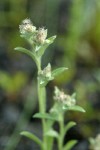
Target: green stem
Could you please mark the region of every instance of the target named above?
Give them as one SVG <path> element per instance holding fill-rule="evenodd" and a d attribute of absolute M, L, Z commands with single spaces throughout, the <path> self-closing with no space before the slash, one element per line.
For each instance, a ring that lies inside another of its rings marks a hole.
<path fill-rule="evenodd" d="M 46 109 L 46 90 L 44 86 L 43 88 L 40 84 L 39 73 L 40 75 L 41 69 L 41 60 L 39 57 L 38 62 L 38 92 L 39 106 L 39 112 L 41 113 L 45 113 Z M 45 140 L 47 140 L 45 135 L 46 129 L 46 120 L 44 119 L 42 119 L 43 133 L 43 150 L 47 150 L 47 141 Z"/>
<path fill-rule="evenodd" d="M 63 150 L 63 145 L 64 135 L 63 137 L 64 133 L 63 135 L 64 131 L 64 119 L 62 114 L 61 113 L 61 118 L 59 122 L 59 126 L 60 130 L 59 133 L 60 131 L 58 141 L 58 150 Z"/>
<path fill-rule="evenodd" d="M 41 113 L 45 113 L 46 107 L 46 94 L 45 87 L 41 87 L 39 81 L 39 77 L 38 79 L 38 91 L 39 105 L 39 112 Z"/>

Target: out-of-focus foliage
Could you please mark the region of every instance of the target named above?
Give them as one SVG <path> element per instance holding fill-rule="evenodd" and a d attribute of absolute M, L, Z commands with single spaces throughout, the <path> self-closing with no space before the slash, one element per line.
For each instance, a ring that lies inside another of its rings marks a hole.
<path fill-rule="evenodd" d="M 26 85 L 27 81 L 27 75 L 26 74 L 22 72 L 18 72 L 13 76 L 12 77 L 9 73 L 5 72 L 0 72 L 0 80 L 1 78 L 0 82 L 0 86 L 6 93 L 7 94 L 17 94 L 22 88 L 23 87 Z"/>

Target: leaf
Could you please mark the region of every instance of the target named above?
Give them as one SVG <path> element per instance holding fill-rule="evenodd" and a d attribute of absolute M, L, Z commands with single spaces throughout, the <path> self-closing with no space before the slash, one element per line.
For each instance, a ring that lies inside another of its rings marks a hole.
<path fill-rule="evenodd" d="M 50 76 L 46 76 L 46 74 L 40 74 L 39 77 L 39 82 L 41 86 L 46 86 L 48 82 L 54 79 L 55 78 L 51 77 L 51 73 L 50 71 Z"/>
<path fill-rule="evenodd" d="M 54 77 L 55 77 L 62 73 L 69 68 L 62 67 L 57 69 L 56 69 L 53 71 L 52 72 L 51 76 Z"/>
<path fill-rule="evenodd" d="M 58 132 L 52 129 L 51 128 L 48 132 L 47 131 L 45 135 L 47 136 L 54 137 L 58 138 L 59 135 Z"/>
<path fill-rule="evenodd" d="M 86 112 L 83 108 L 77 105 L 69 107 L 67 106 L 63 106 L 63 109 L 66 110 L 76 111 L 83 112 L 83 113 Z"/>
<path fill-rule="evenodd" d="M 76 122 L 71 121 L 65 126 L 64 133 L 65 135 L 67 131 L 71 128 L 76 125 Z"/>
<path fill-rule="evenodd" d="M 56 116 L 54 114 L 42 113 L 37 113 L 32 117 L 36 118 L 40 118 L 40 119 L 44 118 L 44 119 L 57 120 Z"/>
<path fill-rule="evenodd" d="M 73 140 L 69 141 L 64 147 L 63 150 L 71 150 L 71 149 L 77 142 L 77 140 Z"/>
<path fill-rule="evenodd" d="M 70 97 L 75 99 L 76 97 L 76 93 L 74 93 L 71 95 L 72 96 Z"/>
<path fill-rule="evenodd" d="M 53 43 L 56 37 L 56 35 L 53 36 L 47 39 L 48 42 L 46 43 L 51 43 L 49 44 Z"/>
<path fill-rule="evenodd" d="M 53 80 L 55 78 L 52 77 L 50 78 L 41 78 L 40 83 L 41 86 L 45 86 L 49 83 L 48 82 Z"/>
<path fill-rule="evenodd" d="M 16 47 L 14 50 L 21 52 L 28 55 L 29 56 L 37 63 L 37 60 L 35 55 L 30 51 L 22 47 Z"/>
<path fill-rule="evenodd" d="M 49 38 L 48 38 L 43 45 L 38 47 L 36 51 L 38 56 L 41 57 L 44 53 L 48 46 L 53 43 L 56 37 L 57 36 L 53 36 Z"/>
<path fill-rule="evenodd" d="M 41 147 L 42 147 L 42 142 L 38 137 L 31 133 L 27 131 L 22 131 L 20 134 L 34 141 Z"/>

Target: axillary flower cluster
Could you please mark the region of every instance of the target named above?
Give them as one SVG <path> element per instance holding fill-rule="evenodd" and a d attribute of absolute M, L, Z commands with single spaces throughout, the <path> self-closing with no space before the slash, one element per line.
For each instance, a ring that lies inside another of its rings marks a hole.
<path fill-rule="evenodd" d="M 100 134 L 99 134 L 95 137 L 97 138 L 91 138 L 90 141 L 91 144 L 90 147 L 91 150 L 100 150 Z"/>
<path fill-rule="evenodd" d="M 42 75 L 47 78 L 52 78 L 51 71 L 51 64 L 49 62 L 48 64 L 41 72 Z"/>
<path fill-rule="evenodd" d="M 55 87 L 54 95 L 55 93 L 54 99 L 58 102 L 63 103 L 63 104 L 68 106 L 69 107 L 74 106 L 76 104 L 76 100 L 69 95 L 65 94 L 64 92 L 59 90 L 58 87 Z"/>
<path fill-rule="evenodd" d="M 32 42 L 37 45 L 38 44 L 39 45 L 44 44 L 45 41 L 47 36 L 47 29 L 41 28 L 40 27 L 37 31 L 36 27 L 35 27 L 30 19 L 27 19 L 23 20 L 21 25 L 19 25 L 20 32 L 23 37 L 26 38 L 24 37 L 29 36 L 30 39 L 31 37 L 31 42 Z"/>

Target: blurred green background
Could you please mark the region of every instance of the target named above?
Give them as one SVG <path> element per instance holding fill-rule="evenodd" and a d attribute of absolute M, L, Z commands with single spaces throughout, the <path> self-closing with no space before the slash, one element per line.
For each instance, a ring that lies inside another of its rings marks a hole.
<path fill-rule="evenodd" d="M 23 19 L 30 18 L 33 22 L 35 26 L 40 27 L 44 27 L 48 29 L 48 37 L 53 35 L 57 35 L 57 38 L 52 46 L 50 46 L 43 57 L 43 67 L 47 65 L 48 61 L 52 64 L 52 68 L 56 68 L 62 66 L 70 68 L 62 75 L 61 75 L 55 80 L 49 83 L 47 87 L 47 111 L 48 111 L 53 102 L 53 90 L 55 85 L 59 86 L 62 90 L 63 87 L 65 92 L 71 94 L 76 91 L 77 95 L 77 103 L 83 107 L 86 111 L 86 114 L 72 113 L 66 114 L 65 118 L 65 122 L 72 120 L 76 121 L 78 125 L 74 128 L 69 131 L 68 135 L 66 135 L 65 141 L 75 138 L 79 140 L 79 142 L 73 150 L 88 150 L 88 138 L 97 134 L 100 133 L 100 99 L 99 101 L 100 93 L 100 0 L 0 0 L 0 149 L 11 150 L 18 150 L 23 149 L 27 150 L 32 149 L 38 150 L 37 145 L 25 138 L 20 138 L 19 131 L 25 128 L 37 134 L 41 139 L 41 129 L 40 122 L 31 118 L 32 114 L 38 111 L 37 93 L 36 80 L 37 70 L 35 65 L 29 57 L 14 51 L 14 47 L 21 46 L 29 48 L 29 46 L 24 39 L 20 38 L 19 29 L 19 25 Z M 55 128 L 58 129 L 57 124 Z M 55 144 L 56 147 L 56 141 Z"/>

